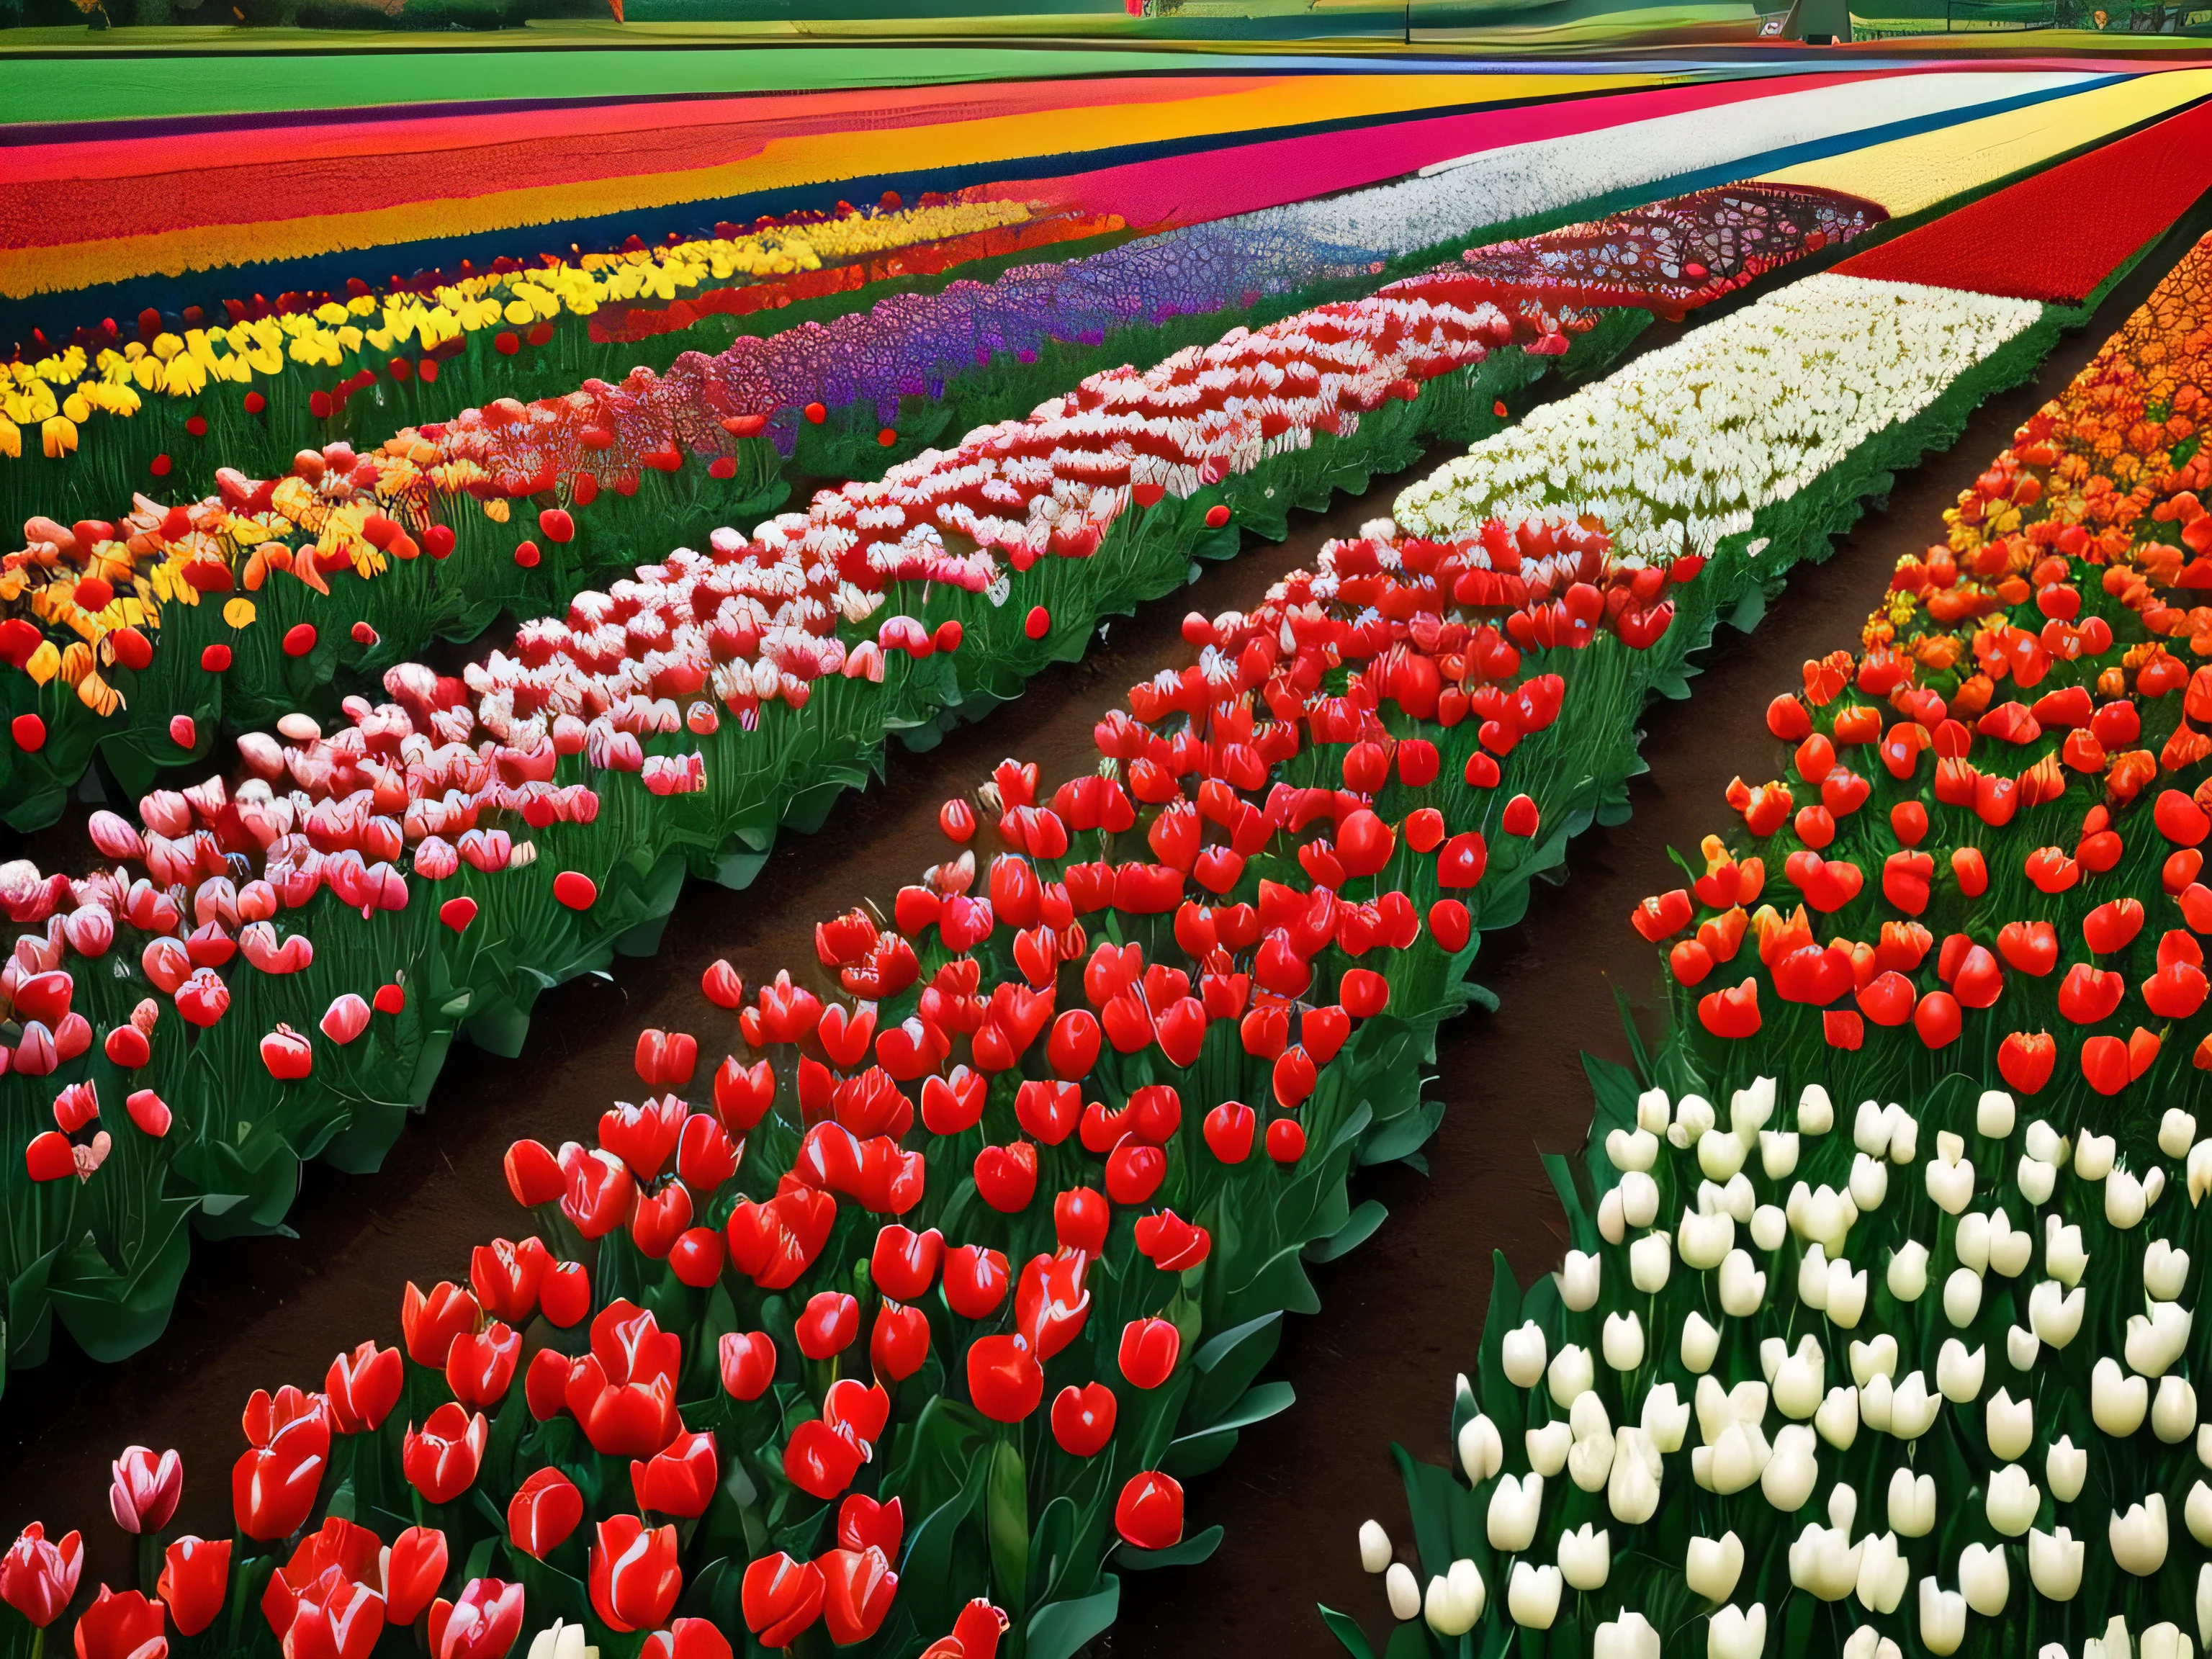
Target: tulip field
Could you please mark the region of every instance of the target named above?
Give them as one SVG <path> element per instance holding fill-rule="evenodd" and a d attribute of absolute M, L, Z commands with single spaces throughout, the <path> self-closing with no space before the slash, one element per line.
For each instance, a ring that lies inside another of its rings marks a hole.
<path fill-rule="evenodd" d="M 24 320 L 0 393 L 0 906 L 15 930 L 0 985 L 0 1657 L 1034 1658 L 1243 1645 L 1176 1615 L 1244 1571 L 1210 1506 L 1255 1452 L 1325 1437 L 1404 1486 L 1371 1516 L 1289 1471 L 1268 1607 L 1266 1641 L 1372 1659 L 2191 1655 L 2212 1642 L 2212 1422 L 2197 1404 L 2198 1203 L 2212 1188 L 2212 68 L 2119 56 L 1523 66 L 1199 56 L 1176 71 L 836 90 L 566 112 L 469 105 L 177 116 L 199 151 L 122 119 L 25 129 L 22 212 L 0 226 L 0 292 Z M 1736 772 L 1668 862 L 1610 842 L 1638 890 L 1619 1043 L 1575 1060 L 1571 1158 L 1522 1144 L 1517 1088 L 1460 1034 L 1544 1029 L 1541 1000 L 1473 979 L 1486 934 L 1558 950 L 1563 999 L 1589 994 L 1590 941 L 1553 937 L 1540 889 L 1595 882 L 1589 853 L 1654 804 L 1644 731 L 1685 699 Z M 1507 1262 L 1433 1331 L 1392 1330 L 1445 1420 L 1318 1419 L 1298 1395 L 1346 1279 L 1414 1302 L 1382 1192 L 1419 1182 L 1475 1260 L 1526 1188 L 1565 1258 Z M 1810 580 L 1846 598 L 1828 653 L 1774 665 L 1762 618 Z M 287 147 L 363 164 L 347 216 L 270 162 Z M 1698 683 L 1734 659 L 1779 675 L 1750 734 Z M 477 196 L 394 175 L 410 145 L 465 161 Z M 2025 418 L 1986 461 L 1984 405 Z"/>

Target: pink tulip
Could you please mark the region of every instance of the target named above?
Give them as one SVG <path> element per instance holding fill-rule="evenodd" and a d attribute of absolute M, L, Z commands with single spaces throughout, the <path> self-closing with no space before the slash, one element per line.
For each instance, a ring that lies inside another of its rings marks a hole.
<path fill-rule="evenodd" d="M 370 1011 L 368 1006 L 357 994 L 347 992 L 334 999 L 320 1022 L 320 1030 L 341 1047 L 349 1044 L 361 1035 L 368 1024 Z"/>
<path fill-rule="evenodd" d="M 161 1531 L 173 1517 L 182 1493 L 183 1469 L 179 1454 L 173 1449 L 157 1455 L 147 1447 L 131 1445 L 112 1464 L 112 1480 L 109 1496 L 112 1512 L 119 1528 L 134 1535 Z"/>

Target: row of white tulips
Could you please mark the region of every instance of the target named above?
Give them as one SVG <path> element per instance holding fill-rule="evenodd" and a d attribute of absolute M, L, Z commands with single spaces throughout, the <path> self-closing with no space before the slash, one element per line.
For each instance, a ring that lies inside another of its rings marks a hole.
<path fill-rule="evenodd" d="M 2212 1635 L 2212 1437 L 2191 1377 L 2203 1358 L 2190 1295 L 2212 1230 L 2212 1142 L 2179 1107 L 2124 1151 L 2116 1134 L 2062 1128 L 2021 1110 L 2008 1093 L 1961 1089 L 1921 1110 L 1869 1101 L 1841 1115 L 1820 1084 L 1807 1084 L 1785 1115 L 1771 1078 L 1732 1093 L 1725 1119 L 1700 1095 L 1650 1089 L 1589 1152 L 1596 1213 L 1571 1215 L 1579 1243 L 1472 1383 L 1461 1378 L 1456 1457 L 1482 1517 L 1487 1552 L 1423 1565 L 1425 1584 L 1373 1521 L 1359 1533 L 1364 1565 L 1383 1576 L 1391 1613 L 1451 1639 L 1487 1620 L 1549 1631 L 1571 1603 L 1596 1659 L 1644 1659 L 1700 1646 L 1713 1659 L 1777 1652 L 1784 1601 L 1798 1594 L 1834 1605 L 1838 1650 L 1848 1659 L 1973 1651 L 2183 1659 Z M 1680 1589 L 1656 1582 L 1663 1561 Z"/>

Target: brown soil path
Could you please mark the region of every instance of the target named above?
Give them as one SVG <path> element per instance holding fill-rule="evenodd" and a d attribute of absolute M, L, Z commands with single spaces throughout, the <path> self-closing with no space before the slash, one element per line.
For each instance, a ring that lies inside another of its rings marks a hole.
<path fill-rule="evenodd" d="M 2039 380 L 1984 409 L 1953 455 L 1902 482 L 1888 512 L 1870 515 L 1829 566 L 1802 570 L 1754 635 L 1725 635 L 1691 702 L 1653 708 L 1632 822 L 1576 842 L 1563 888 L 1540 888 L 1522 925 L 1489 941 L 1477 970 L 1503 1006 L 1450 1027 L 1440 1048 L 1440 1091 L 1450 1103 L 1425 1178 L 1396 1165 L 1360 1182 L 1393 1215 L 1372 1243 L 1317 1273 L 1325 1313 L 1294 1325 L 1273 1371 L 1295 1383 L 1298 1406 L 1247 1436 L 1229 1464 L 1193 1490 L 1192 1528 L 1225 1522 L 1228 1538 L 1212 1563 L 1198 1571 L 1124 1577 L 1123 1618 L 1103 1647 L 1119 1655 L 1322 1654 L 1334 1647 L 1312 1611 L 1318 1598 L 1382 1627 L 1380 1586 L 1358 1571 L 1352 1529 L 1370 1514 L 1406 1532 L 1389 1442 L 1442 1459 L 1453 1372 L 1472 1360 L 1495 1248 L 1528 1276 L 1558 1255 L 1559 1219 L 1534 1153 L 1578 1146 L 1589 1112 L 1577 1054 L 1621 1052 L 1613 986 L 1650 1005 L 1656 964 L 1622 921 L 1674 844 L 1690 847 L 1717 822 L 1725 781 L 1765 751 L 1760 711 L 1805 657 L 1850 641 L 1880 579 L 1899 552 L 1920 549 L 1954 490 L 2094 349 L 2159 274 L 2147 270 L 2126 283 L 2088 330 L 2063 342 Z M 34 1516 L 87 1536 L 86 1585 L 129 1577 L 129 1544 L 106 1514 L 106 1461 L 131 1442 L 181 1449 L 188 1473 L 181 1527 L 228 1535 L 228 1467 L 239 1449 L 238 1412 L 254 1387 L 319 1386 L 331 1354 L 368 1336 L 395 1340 L 400 1286 L 465 1273 L 469 1247 L 515 1227 L 500 1159 L 514 1138 L 582 1139 L 605 1102 L 636 1093 L 629 1053 L 641 1026 L 691 1030 L 711 1061 L 735 1035 L 697 989 L 702 967 L 726 955 L 750 981 L 812 960 L 811 926 L 866 896 L 883 902 L 948 848 L 933 826 L 937 805 L 1013 752 L 1057 777 L 1091 763 L 1091 723 L 1138 678 L 1188 660 L 1181 615 L 1254 604 L 1271 581 L 1388 507 L 1397 490 L 1445 459 L 1442 453 L 1324 516 L 1303 521 L 1284 546 L 1255 548 L 1135 619 L 1117 619 L 1085 662 L 1040 676 L 1027 696 L 922 756 L 895 756 L 885 785 L 839 805 L 823 834 L 786 841 L 749 892 L 689 886 L 657 956 L 546 993 L 519 1062 L 458 1048 L 430 1103 L 374 1176 L 349 1178 L 313 1165 L 291 1219 L 298 1237 L 199 1243 L 169 1332 L 149 1351 L 116 1366 L 89 1364 L 59 1335 L 49 1364 L 9 1379 L 0 1419 L 0 1540 Z"/>

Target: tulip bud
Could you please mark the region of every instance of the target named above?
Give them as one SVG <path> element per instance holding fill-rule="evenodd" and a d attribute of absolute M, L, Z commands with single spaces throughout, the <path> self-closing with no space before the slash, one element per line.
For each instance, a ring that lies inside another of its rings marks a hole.
<path fill-rule="evenodd" d="M 1622 1198 L 1624 1220 L 1627 1225 L 1640 1228 L 1650 1226 L 1656 1218 L 1659 1194 L 1657 1184 L 1649 1175 L 1632 1171 L 1625 1176 L 1616 1189 Z"/>
<path fill-rule="evenodd" d="M 1557 1476 L 1565 1468 L 1575 1441 L 1571 1426 L 1564 1418 L 1524 1431 L 1524 1452 L 1534 1472 L 1548 1479 Z"/>
<path fill-rule="evenodd" d="M 1635 1371 L 1642 1364 L 1645 1354 L 1645 1342 L 1638 1315 L 1633 1310 L 1625 1314 L 1607 1314 L 1603 1329 L 1601 1347 L 1607 1364 L 1618 1372 Z"/>
<path fill-rule="evenodd" d="M 1518 1480 L 1510 1474 L 1499 1475 L 1492 1493 L 1486 1514 L 1486 1536 L 1492 1549 L 1513 1554 L 1527 1548 L 1534 1538 L 1541 1510 L 1543 1476 L 1533 1474 Z"/>
<path fill-rule="evenodd" d="M 1586 1312 L 1596 1304 L 1601 1291 L 1601 1260 L 1597 1255 L 1571 1249 L 1566 1255 L 1565 1267 L 1556 1276 L 1562 1301 L 1571 1312 Z"/>
<path fill-rule="evenodd" d="M 2006 1139 L 2013 1133 L 2016 1119 L 2015 1104 L 2013 1096 L 2002 1091 L 1990 1090 L 1981 1094 L 1977 1105 L 1977 1131 L 1982 1136 L 1996 1139 Z"/>
<path fill-rule="evenodd" d="M 1658 1451 L 1671 1454 L 1680 1449 L 1686 1434 L 1690 1414 L 1688 1403 L 1679 1401 L 1674 1383 L 1658 1384 L 1645 1394 L 1641 1413 L 1641 1427 Z"/>
<path fill-rule="evenodd" d="M 1515 1562 L 1509 1586 L 1509 1611 L 1516 1625 L 1536 1630 L 1548 1630 L 1556 1619 L 1562 1590 L 1562 1571 L 1558 1566 L 1537 1567 L 1526 1561 Z"/>
<path fill-rule="evenodd" d="M 1422 1597 L 1411 1568 L 1402 1562 L 1390 1565 L 1385 1575 L 1386 1597 L 1392 1616 L 1401 1622 L 1409 1620 L 1419 1615 L 1422 1608 Z"/>
<path fill-rule="evenodd" d="M 2008 1463 L 1991 1478 L 1985 1498 L 1985 1512 L 1991 1526 L 2003 1535 L 2017 1538 L 2026 1532 L 2035 1517 L 2040 1503 L 2040 1494 L 2026 1471 L 2018 1463 Z"/>
<path fill-rule="evenodd" d="M 2159 1148 L 2166 1157 L 2178 1159 L 2185 1158 L 2196 1138 L 2197 1121 L 2191 1114 L 2179 1108 L 2169 1108 L 2163 1113 L 2158 1139 Z"/>
<path fill-rule="evenodd" d="M 2212 1547 L 2212 1487 L 2201 1479 L 2192 1484 L 2185 1504 L 2185 1521 L 2191 1535 L 2199 1544 Z"/>
<path fill-rule="evenodd" d="M 2197 1427 L 2197 1401 L 2191 1382 L 2171 1372 L 2161 1377 L 2150 1414 L 2154 1432 L 2162 1443 L 2176 1446 L 2191 1438 Z"/>
<path fill-rule="evenodd" d="M 1819 1477 L 1816 1437 L 1809 1427 L 1794 1423 L 1783 1428 L 1775 1437 L 1772 1453 L 1760 1475 L 1761 1490 L 1771 1505 L 1785 1515 L 1794 1514 L 1808 1502 Z"/>
<path fill-rule="evenodd" d="M 1838 1385 L 1829 1389 L 1814 1416 L 1814 1425 L 1820 1437 L 1840 1450 L 1848 1450 L 1855 1442 L 1860 1424 L 1859 1390 L 1855 1387 Z"/>
<path fill-rule="evenodd" d="M 1479 1414 L 1462 1424 L 1457 1437 L 1457 1450 L 1462 1467 L 1472 1484 L 1477 1485 L 1496 1474 L 1502 1465 L 1504 1455 L 1502 1439 L 1494 1423 L 1486 1415 Z"/>
<path fill-rule="evenodd" d="M 1637 1104 L 1637 1120 L 1639 1129 L 1656 1136 L 1666 1133 L 1671 1119 L 1671 1108 L 1666 1091 L 1662 1088 L 1652 1088 L 1639 1094 Z"/>
<path fill-rule="evenodd" d="M 1550 1394 L 1554 1404 L 1563 1408 L 1571 1407 L 1577 1398 L 1595 1386 L 1595 1365 L 1588 1349 L 1569 1343 L 1553 1358 L 1547 1373 Z"/>
<path fill-rule="evenodd" d="M 1964 1640 L 1966 1609 L 1966 1599 L 1960 1592 L 1942 1590 L 1936 1578 L 1926 1576 L 1919 1583 L 1919 1630 L 1922 1644 L 1941 1659 L 1956 1651 Z"/>
<path fill-rule="evenodd" d="M 1502 1340 L 1502 1364 L 1509 1382 L 1522 1389 L 1533 1388 L 1544 1374 L 1548 1347 L 1543 1332 L 1532 1320 L 1505 1334 Z"/>
<path fill-rule="evenodd" d="M 1463 1558 L 1454 1562 L 1446 1576 L 1431 1578 L 1422 1611 L 1431 1629 L 1450 1639 L 1472 1629 L 1486 1604 L 1486 1591 L 1474 1563 Z"/>
<path fill-rule="evenodd" d="M 1701 1214 L 1686 1211 L 1677 1231 L 1677 1250 L 1685 1264 L 1703 1272 L 1719 1267 L 1734 1245 L 1734 1219 L 1727 1213 Z"/>
<path fill-rule="evenodd" d="M 1900 1302 L 1910 1303 L 1917 1301 L 1926 1290 L 1929 1253 L 1925 1245 L 1915 1238 L 1893 1252 L 1887 1275 L 1887 1283 L 1891 1294 Z"/>
<path fill-rule="evenodd" d="M 1680 1346 L 1680 1357 L 1686 1369 L 1693 1374 L 1701 1376 L 1709 1371 L 1717 1353 L 1721 1333 L 1693 1310 L 1684 1322 Z"/>
<path fill-rule="evenodd" d="M 2142 1221 L 2148 1207 L 2148 1200 L 2144 1186 L 2128 1170 L 2114 1169 L 2105 1180 L 2105 1213 L 2108 1223 L 2119 1231 L 2130 1231 Z"/>
<path fill-rule="evenodd" d="M 1671 1273 L 1672 1255 L 1669 1236 L 1662 1232 L 1651 1232 L 1640 1238 L 1629 1247 L 1630 1277 L 1634 1288 L 1644 1295 L 1656 1295 L 1665 1288 Z"/>
<path fill-rule="evenodd" d="M 1744 1565 L 1744 1550 L 1740 1538 L 1731 1530 L 1717 1540 L 1693 1536 L 1688 1542 L 1685 1579 L 1692 1592 L 1711 1601 L 1725 1602 L 1735 1589 Z"/>
<path fill-rule="evenodd" d="M 1849 1358 L 1854 1382 L 1863 1389 L 1876 1374 L 1893 1380 L 1899 1359 L 1899 1346 L 1894 1335 L 1883 1333 L 1869 1344 L 1853 1340 L 1849 1347 Z"/>
<path fill-rule="evenodd" d="M 1747 1614 L 1733 1605 L 1721 1607 L 1712 1617 L 1708 1629 L 1707 1659 L 1759 1659 L 1765 1649 L 1767 1618 L 1764 1603 L 1753 1603 Z"/>
<path fill-rule="evenodd" d="M 1750 1255 L 1739 1248 L 1729 1249 L 1721 1264 L 1719 1276 L 1719 1296 L 1723 1312 L 1734 1317 L 1747 1317 L 1757 1313 L 1765 1302 L 1767 1274 L 1755 1270 Z"/>
<path fill-rule="evenodd" d="M 1887 1616 L 1893 1613 L 1902 1601 L 1910 1583 L 1910 1563 L 1901 1556 L 1894 1531 L 1869 1536 L 1863 1540 L 1860 1569 L 1855 1589 L 1863 1607 Z M 1897 1654 L 1895 1644 L 1884 1638 L 1881 1646 L 1891 1655 Z M 1861 1626 L 1859 1632 L 1870 1636 L 1874 1633 L 1872 1626 Z M 1875 1651 L 1870 1642 L 1862 1652 Z"/>
<path fill-rule="evenodd" d="M 1937 1372 L 1938 1389 L 1944 1397 L 1957 1404 L 1969 1404 L 1978 1396 L 1985 1375 L 1985 1349 L 1978 1347 L 1970 1356 L 1959 1339 L 1947 1339 L 1938 1358 Z"/>
<path fill-rule="evenodd" d="M 2092 1416 L 2099 1429 L 2109 1435 L 2122 1439 L 2132 1435 L 2141 1426 L 2148 1410 L 2148 1384 L 2142 1376 L 2124 1376 L 2118 1364 L 2108 1356 L 2098 1360 L 2092 1373 Z"/>
<path fill-rule="evenodd" d="M 1959 1571 L 1961 1594 L 1970 1609 L 1988 1618 L 2002 1614 L 2009 1595 L 2009 1578 L 2003 1547 L 1993 1548 L 1978 1544 L 1968 1544 L 1961 1553 Z"/>
<path fill-rule="evenodd" d="M 1387 1534 L 1379 1522 L 1370 1519 L 1362 1522 L 1358 1534 L 1358 1547 L 1363 1570 L 1370 1574 L 1382 1574 L 1391 1564 L 1392 1547 Z"/>
<path fill-rule="evenodd" d="M 2085 1562 L 2086 1543 L 2074 1539 L 2068 1528 L 2061 1525 L 2052 1534 L 2033 1529 L 2028 1534 L 2027 1556 L 2030 1579 L 2038 1593 L 2053 1602 L 2070 1601 L 2080 1590 Z"/>
<path fill-rule="evenodd" d="M 1862 1152 L 1855 1156 L 1849 1187 L 1851 1198 L 1862 1212 L 1870 1212 L 1880 1207 L 1887 1197 L 1888 1182 L 1887 1164 Z"/>
<path fill-rule="evenodd" d="M 1638 1612 L 1624 1608 L 1616 1620 L 1601 1623 L 1595 1632 L 1592 1645 L 1592 1659 L 1661 1659 L 1662 1644 L 1658 1631 Z"/>
<path fill-rule="evenodd" d="M 1840 1258 L 1828 1264 L 1826 1311 L 1831 1322 L 1844 1329 L 1855 1329 L 1863 1314 L 1868 1291 L 1869 1274 L 1863 1269 L 1854 1273 L 1848 1260 Z"/>
<path fill-rule="evenodd" d="M 2157 1572 L 2165 1563 L 2169 1546 L 2165 1495 L 2154 1491 L 2122 1513 L 2112 1512 L 2108 1524 L 2108 1540 L 2115 1563 L 2124 1571 L 2137 1577 L 2148 1577 Z"/>
<path fill-rule="evenodd" d="M 2067 1346 L 2079 1332 L 2086 1310 L 2086 1292 L 2079 1287 L 2062 1295 L 2058 1284 L 2050 1279 L 2039 1282 L 2031 1291 L 2029 1310 L 2031 1325 L 2039 1340 L 2061 1350 Z"/>
<path fill-rule="evenodd" d="M 2154 1301 L 2177 1301 L 2185 1287 L 2190 1267 L 2189 1253 L 2175 1248 L 2165 1239 L 2155 1239 L 2146 1248 L 2143 1262 L 2144 1293 Z"/>
<path fill-rule="evenodd" d="M 1887 1517 L 1891 1529 L 1907 1538 L 1919 1538 L 1932 1531 L 1936 1517 L 1936 1495 L 1933 1477 L 1923 1474 L 1915 1478 L 1909 1469 L 1900 1468 L 1893 1473 L 1887 1492 Z"/>
<path fill-rule="evenodd" d="M 1757 1135 L 1763 1171 L 1769 1181 L 1781 1182 L 1795 1172 L 1799 1156 L 1800 1136 L 1798 1133 L 1762 1129 Z"/>
<path fill-rule="evenodd" d="M 1607 1488 L 1608 1509 L 1614 1518 L 1630 1526 L 1638 1526 L 1650 1520 L 1658 1508 L 1664 1471 L 1661 1449 L 1650 1433 L 1643 1428 L 1624 1426 L 1615 1436 Z"/>
<path fill-rule="evenodd" d="M 1834 1110 L 1831 1098 L 1824 1087 L 1817 1084 L 1808 1084 L 1801 1091 L 1796 1111 L 1796 1127 L 1801 1134 L 1814 1136 L 1824 1135 L 1832 1130 L 1834 1123 Z"/>

